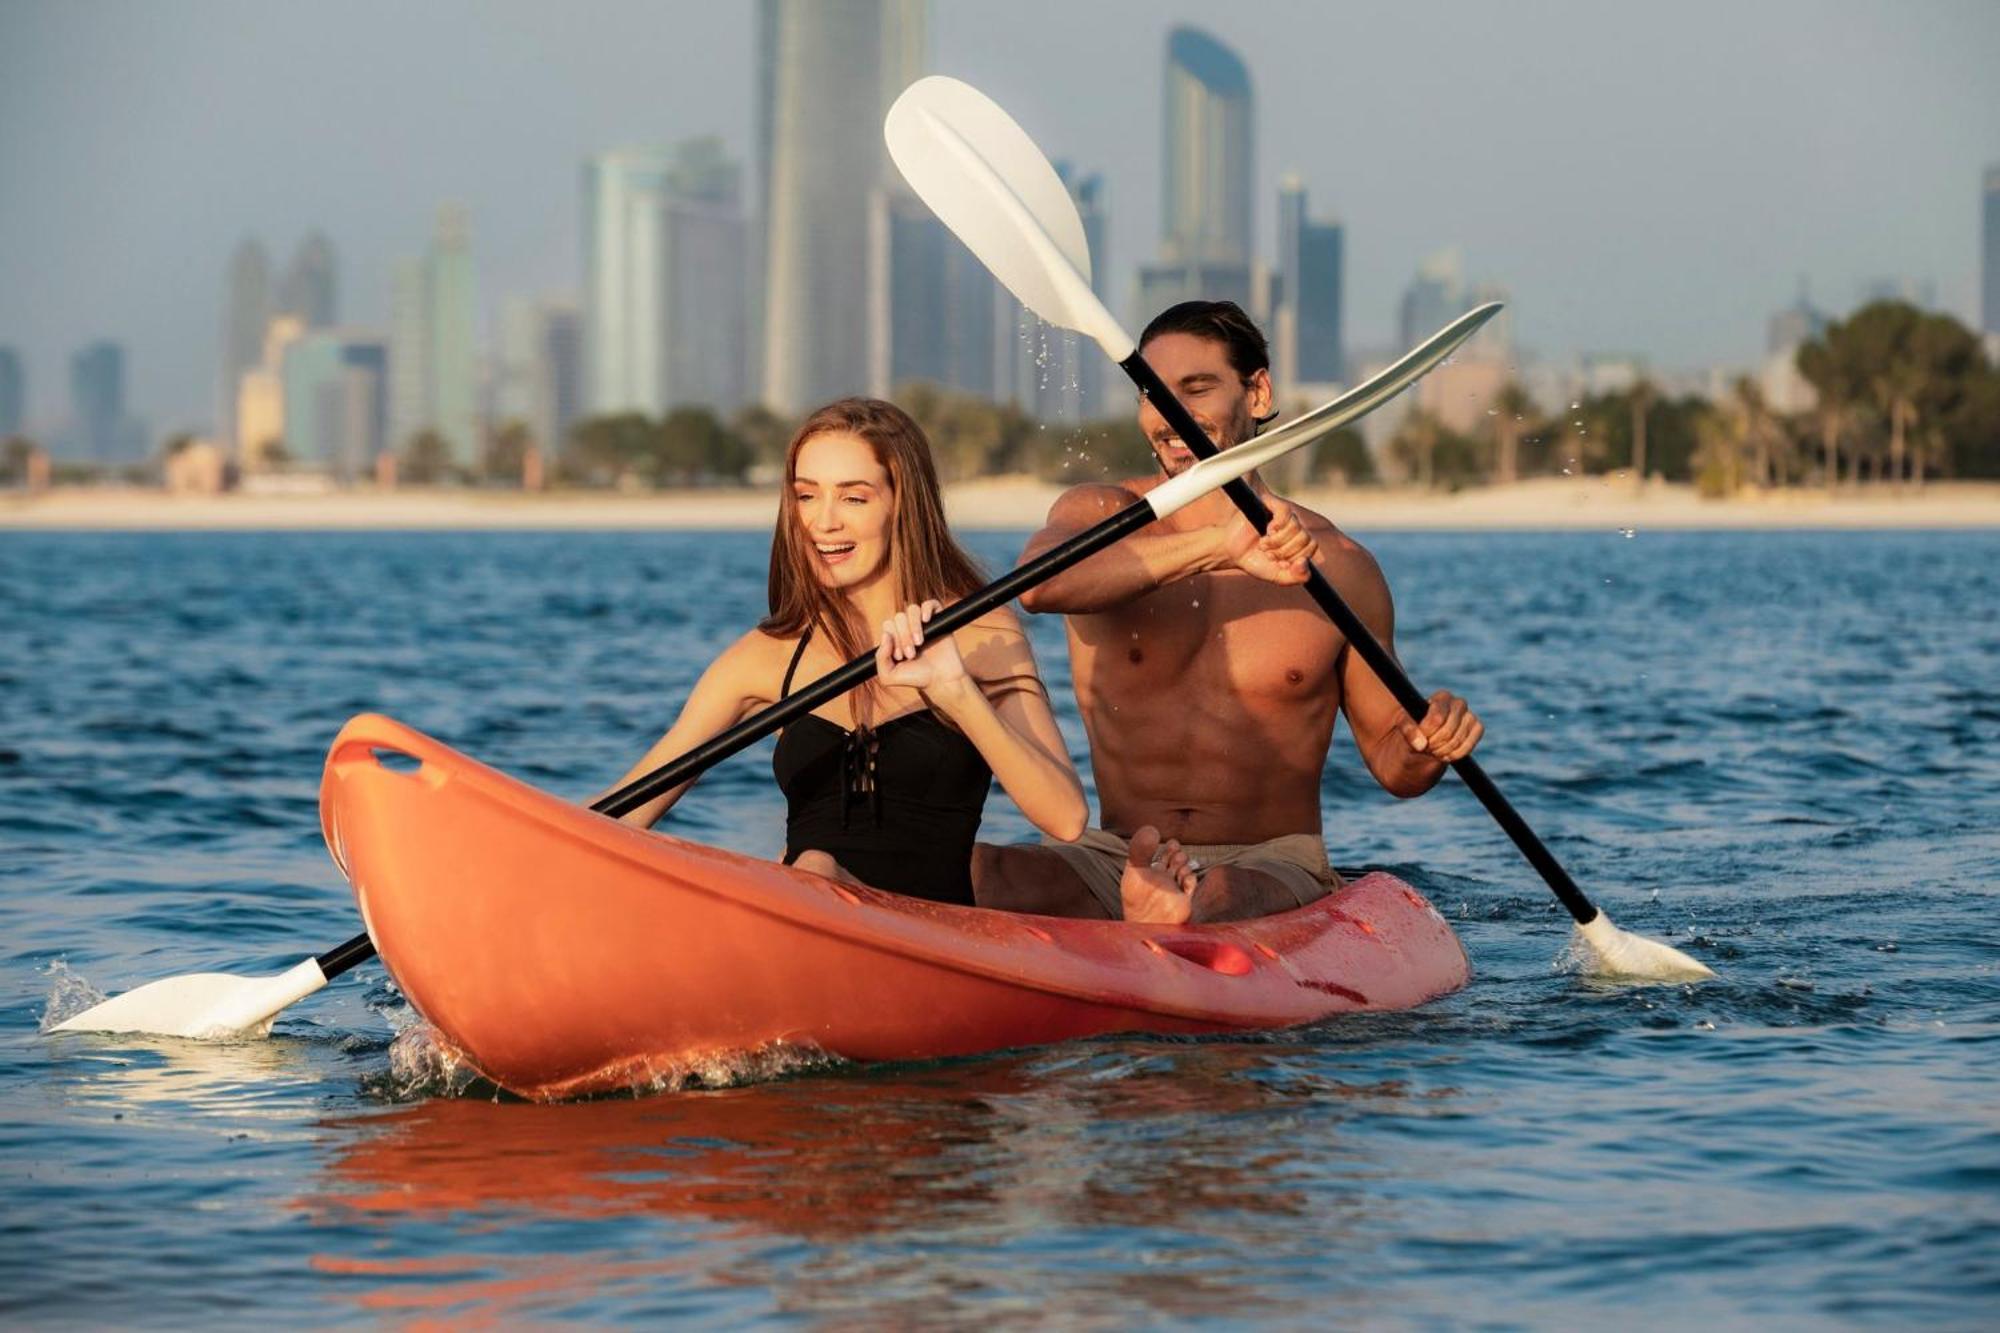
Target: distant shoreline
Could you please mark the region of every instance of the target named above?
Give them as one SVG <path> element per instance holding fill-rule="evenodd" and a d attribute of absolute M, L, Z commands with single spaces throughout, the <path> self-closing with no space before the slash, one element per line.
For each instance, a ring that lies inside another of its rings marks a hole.
<path fill-rule="evenodd" d="M 552 493 L 410 488 L 389 492 L 361 490 L 313 495 L 178 496 L 140 488 L 60 487 L 38 495 L 0 492 L 0 531 L 676 530 L 768 531 L 776 515 L 777 495 L 770 488 L 668 491 L 637 495 L 590 492 Z M 1690 486 L 1655 482 L 1638 491 L 1623 477 L 1543 478 L 1449 494 L 1392 488 L 1339 488 L 1299 491 L 1293 498 L 1353 530 L 1573 531 L 1577 530 L 2000 529 L 2000 483 L 1936 482 L 1898 494 L 1874 489 L 1834 494 L 1800 489 L 1721 500 L 1703 500 Z M 1063 487 L 1020 476 L 965 482 L 946 488 L 952 524 L 966 530 L 1019 530 L 1037 528 Z"/>

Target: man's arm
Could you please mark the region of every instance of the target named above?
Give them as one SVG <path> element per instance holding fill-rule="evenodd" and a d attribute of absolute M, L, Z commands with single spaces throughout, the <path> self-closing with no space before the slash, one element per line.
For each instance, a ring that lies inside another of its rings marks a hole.
<path fill-rule="evenodd" d="M 1156 523 L 1023 593 L 1022 607 L 1036 613 L 1089 614 L 1111 610 L 1191 575 L 1236 568 L 1272 582 L 1294 584 L 1306 581 L 1306 563 L 1317 552 L 1313 542 L 1285 503 L 1272 498 L 1273 524 L 1261 539 L 1240 515 L 1225 524 L 1178 530 Z M 1020 561 L 1027 562 L 1138 501 L 1134 493 L 1118 486 L 1096 484 L 1074 487 L 1056 501 L 1043 528 L 1027 544 Z"/>
<path fill-rule="evenodd" d="M 1471 753 L 1483 734 L 1483 725 L 1461 698 L 1444 690 L 1429 696 L 1429 708 L 1420 723 L 1411 719 L 1390 690 L 1350 645 L 1341 651 L 1342 705 L 1364 762 L 1383 789 L 1402 799 L 1424 794 L 1440 780 L 1448 764 Z M 1394 607 L 1388 587 L 1375 560 L 1359 545 L 1342 539 L 1337 549 L 1328 541 L 1329 555 L 1320 568 L 1393 658 Z"/>

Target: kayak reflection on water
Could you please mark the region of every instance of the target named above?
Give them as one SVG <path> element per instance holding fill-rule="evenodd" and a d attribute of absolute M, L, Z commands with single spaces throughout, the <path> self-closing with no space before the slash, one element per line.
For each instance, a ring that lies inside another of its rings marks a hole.
<path fill-rule="evenodd" d="M 1363 761 L 1382 788 L 1401 798 L 1422 795 L 1478 744 L 1484 728 L 1463 700 L 1445 690 L 1432 694 L 1426 716 L 1416 723 L 1300 588 L 1314 565 L 1391 652 L 1394 616 L 1389 589 L 1372 556 L 1324 517 L 1278 498 L 1256 473 L 1246 479 L 1274 515 L 1261 539 L 1225 493 L 1213 492 L 1023 594 L 1029 611 L 1065 614 L 1077 702 L 1088 734 L 1102 827 L 1039 847 L 980 846 L 974 863 L 977 900 L 984 906 L 1055 915 L 1176 923 L 1239 920 L 1302 906 L 1339 885 L 1323 845 L 1321 779 L 1338 716 L 1345 711 Z M 1213 442 L 1224 450 L 1253 437 L 1276 403 L 1265 336 L 1234 302 L 1191 301 L 1169 308 L 1150 323 L 1139 340 L 1141 353 Z M 1059 499 L 1023 554 L 1024 562 L 1054 548 L 1159 486 L 1164 476 L 1074 487 Z M 1141 398 L 1137 419 L 1166 477 L 1184 473 L 1197 460 L 1151 402 Z"/>
<path fill-rule="evenodd" d="M 906 412 L 880 399 L 842 399 L 811 413 L 791 440 L 785 459 L 785 494 L 772 544 L 767 618 L 730 645 L 703 673 L 671 728 L 611 790 L 654 770 L 862 653 L 875 642 L 877 679 L 787 727 L 778 739 L 773 768 L 788 801 L 786 862 L 834 879 L 937 901 L 972 905 L 971 853 L 987 792 L 994 777 L 1032 822 L 1053 840 L 1072 840 L 1084 830 L 1088 808 L 1021 626 L 1011 610 L 1002 606 L 945 638 L 927 639 L 924 624 L 944 605 L 980 589 L 985 578 L 947 529 L 929 441 Z M 622 817 L 640 827 L 652 827 L 691 784 L 683 784 Z"/>
<path fill-rule="evenodd" d="M 1111 1044 L 927 1068 L 904 1066 L 881 1078 L 860 1071 L 649 1099 L 541 1105 L 449 1098 L 328 1122 L 332 1149 L 318 1191 L 298 1204 L 322 1234 L 315 1270 L 369 1279 L 357 1299 L 372 1312 L 410 1312 L 479 1300 L 498 1319 L 559 1307 L 625 1281 L 730 1281 L 715 1252 L 722 1237 L 769 1282 L 796 1270 L 824 1302 L 838 1265 L 798 1263 L 800 1241 L 824 1256 L 864 1245 L 904 1265 L 945 1265 L 959 1272 L 974 1252 L 1001 1264 L 1013 1238 L 1131 1235 L 1131 1228 L 1226 1228 L 1235 1247 L 1268 1255 L 1359 1240 L 1382 1206 L 1368 1179 L 1381 1164 L 1355 1160 L 1348 1187 L 1307 1181 L 1310 1153 L 1277 1134 L 1247 1157 L 1236 1134 L 1185 1133 L 1188 1125 L 1263 1127 L 1298 1110 L 1301 1068 L 1286 1046 Z M 1218 1287 L 1196 1267 L 1181 1282 L 1164 1269 L 1146 1299 L 1163 1313 L 1226 1315 L 1245 1299 L 1240 1285 Z M 1309 1091 L 1332 1121 L 1401 1107 L 1411 1096 L 1399 1083 L 1344 1084 L 1322 1076 Z M 591 1254 L 571 1249 L 577 1223 L 621 1218 L 617 1246 Z M 870 1300 L 884 1294 L 855 1271 Z"/>

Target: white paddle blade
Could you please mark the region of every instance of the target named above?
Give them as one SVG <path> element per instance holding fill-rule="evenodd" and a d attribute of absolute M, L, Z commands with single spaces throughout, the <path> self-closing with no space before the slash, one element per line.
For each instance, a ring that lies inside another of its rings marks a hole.
<path fill-rule="evenodd" d="M 266 1036 L 277 1013 L 328 984 L 316 960 L 309 958 L 286 972 L 266 977 L 243 978 L 222 974 L 191 974 L 154 981 L 107 1000 L 55 1026 L 50 1031 L 140 1033 L 198 1039 L 218 1039 Z"/>
<path fill-rule="evenodd" d="M 1575 927 L 1575 937 L 1588 974 L 1611 979 L 1630 981 L 1674 982 L 1711 978 L 1717 975 L 1709 967 L 1683 952 L 1665 944 L 1621 930 L 1601 911 L 1589 922 Z"/>
<path fill-rule="evenodd" d="M 915 193 L 1020 302 L 1051 324 L 1078 331 L 1098 342 L 1116 362 L 1130 355 L 1135 344 L 1090 288 L 1091 261 L 1082 223 L 1071 196 L 1045 155 L 1003 109 L 970 85 L 945 76 L 930 76 L 911 84 L 896 100 L 885 119 L 884 134 L 891 158 Z"/>
<path fill-rule="evenodd" d="M 1295 449 L 1335 431 L 1381 406 L 1444 360 L 1503 308 L 1501 303 L 1488 303 L 1462 315 L 1384 371 L 1287 425 L 1230 448 L 1200 462 L 1147 493 L 1146 501 L 1161 518 Z"/>

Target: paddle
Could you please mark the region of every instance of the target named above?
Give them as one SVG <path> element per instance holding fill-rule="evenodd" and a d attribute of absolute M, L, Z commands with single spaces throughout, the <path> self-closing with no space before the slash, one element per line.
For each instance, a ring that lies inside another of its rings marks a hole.
<path fill-rule="evenodd" d="M 934 75 L 910 85 L 891 107 L 884 128 L 890 155 L 914 191 L 1018 299 L 1047 322 L 1093 338 L 1128 375 L 1200 461 L 1197 468 L 1251 447 L 1255 440 L 1222 454 L 1139 353 L 1134 341 L 1089 286 L 1090 259 L 1081 221 L 1067 189 L 1034 142 L 997 104 L 964 82 Z M 1619 930 L 1589 900 L 1475 760 L 1467 757 L 1451 765 L 1547 883 L 1575 921 L 1601 974 L 1659 981 L 1714 975 L 1709 968 L 1675 948 Z M 1306 586 L 1311 596 L 1413 720 L 1424 717 L 1429 701 L 1316 567 Z M 1261 534 L 1271 521 L 1270 511 L 1247 482 L 1238 479 L 1222 488 Z M 1499 308 L 1488 305 L 1473 313 L 1484 318 Z"/>
<path fill-rule="evenodd" d="M 1459 318 L 1379 375 L 1278 430 L 1198 464 L 1121 511 L 938 613 L 926 628 L 933 639 L 965 625 L 1125 537 L 1279 457 L 1348 424 L 1392 398 L 1456 349 L 1499 308 L 1487 307 Z M 372 940 L 365 933 L 274 976 L 247 978 L 211 973 L 166 978 L 135 988 L 52 1027 L 53 1031 L 145 1032 L 174 1036 L 263 1035 L 278 1012 L 376 954 Z M 709 767 L 872 678 L 877 667 L 873 653 L 862 656 L 656 770 L 602 797 L 591 808 L 615 818 L 694 778 Z"/>

